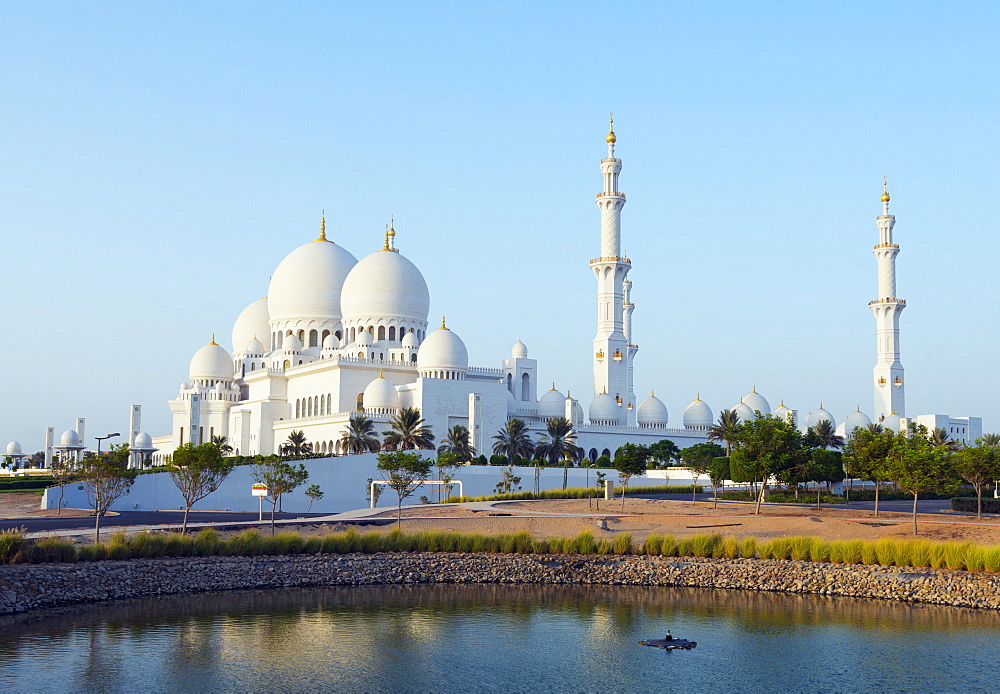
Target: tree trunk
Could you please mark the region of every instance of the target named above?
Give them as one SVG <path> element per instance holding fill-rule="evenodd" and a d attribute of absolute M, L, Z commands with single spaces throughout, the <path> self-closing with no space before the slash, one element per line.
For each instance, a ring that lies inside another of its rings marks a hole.
<path fill-rule="evenodd" d="M 713 509 L 717 509 L 719 490 L 718 486 L 713 485 L 713 501 L 714 499 Z"/>
<path fill-rule="evenodd" d="M 622 500 L 622 512 L 624 512 L 625 504 L 625 497 L 627 489 L 627 482 L 623 485 Z"/>
<path fill-rule="evenodd" d="M 977 497 L 977 518 L 981 519 L 982 507 L 982 485 L 976 485 Z"/>
<path fill-rule="evenodd" d="M 757 501 L 755 515 L 759 515 L 763 499 L 766 486 L 766 477 L 762 482 L 759 495 Z"/>
<path fill-rule="evenodd" d="M 401 529 L 401 496 L 397 506 L 397 529 Z"/>
<path fill-rule="evenodd" d="M 61 517 L 61 512 L 63 500 L 64 489 L 64 485 L 60 484 L 60 493 L 58 501 L 57 510 L 57 515 Z"/>
<path fill-rule="evenodd" d="M 186 533 L 186 528 L 188 520 L 188 514 L 190 509 L 190 505 L 186 505 L 182 523 L 182 529 L 181 534 Z"/>
<path fill-rule="evenodd" d="M 562 489 L 565 490 L 568 484 L 568 459 L 564 461 L 564 469 L 562 485 Z"/>
<path fill-rule="evenodd" d="M 913 516 L 913 534 L 915 537 L 918 533 L 917 526 L 917 513 L 918 497 L 918 493 L 914 491 Z"/>
<path fill-rule="evenodd" d="M 100 520 L 101 516 L 100 511 L 96 507 L 95 503 L 95 517 L 96 515 L 95 524 L 95 544 L 99 543 L 100 535 Z"/>
<path fill-rule="evenodd" d="M 876 480 L 875 487 L 875 497 L 874 516 L 878 518 L 879 510 L 879 497 L 880 485 Z"/>
<path fill-rule="evenodd" d="M 821 485 L 817 482 L 817 509 L 821 509 L 821 493 L 822 489 Z"/>
<path fill-rule="evenodd" d="M 280 495 L 278 495 L 272 503 L 271 521 L 270 525 L 271 529 L 271 536 L 273 537 L 275 533 L 275 510 L 277 506 Z"/>

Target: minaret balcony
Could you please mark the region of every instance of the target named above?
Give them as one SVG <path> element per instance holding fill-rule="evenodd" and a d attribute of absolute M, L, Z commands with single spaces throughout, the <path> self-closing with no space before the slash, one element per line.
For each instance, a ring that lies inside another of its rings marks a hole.
<path fill-rule="evenodd" d="M 599 360 L 603 360 L 605 357 L 605 353 L 602 351 L 604 350 L 600 350 L 595 353 L 595 358 Z"/>
<path fill-rule="evenodd" d="M 885 244 L 880 244 L 873 246 L 873 251 L 881 248 L 899 248 L 899 244 L 887 243 L 883 243 Z"/>
<path fill-rule="evenodd" d="M 617 362 L 620 362 L 623 356 L 621 351 L 616 349 L 616 350 L 613 355 L 613 359 Z"/>
<path fill-rule="evenodd" d="M 906 304 L 906 300 L 891 297 L 870 301 L 868 305 L 870 306 L 876 304 L 889 303 Z"/>
<path fill-rule="evenodd" d="M 626 198 L 626 194 L 622 192 L 601 192 L 595 195 L 596 198 L 609 197 L 617 197 Z"/>
<path fill-rule="evenodd" d="M 624 256 L 611 256 L 594 258 L 590 260 L 590 264 L 592 265 L 597 263 L 612 262 L 618 263 L 631 264 L 630 258 Z"/>

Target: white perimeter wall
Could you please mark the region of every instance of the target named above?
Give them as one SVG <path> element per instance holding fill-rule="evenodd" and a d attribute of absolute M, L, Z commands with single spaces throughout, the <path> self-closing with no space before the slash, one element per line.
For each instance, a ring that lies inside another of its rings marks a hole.
<path fill-rule="evenodd" d="M 313 513 L 338 513 L 367 507 L 366 479 L 384 479 L 377 469 L 376 454 L 304 460 L 310 478 L 294 492 L 283 496 L 281 506 L 285 512 L 305 513 L 310 503 L 304 492 L 309 485 L 318 483 L 325 497 L 311 506 Z M 115 511 L 183 510 L 183 498 L 166 472 L 139 475 L 130 492 L 110 507 Z M 258 498 L 251 496 L 251 465 L 237 467 L 218 490 L 194 505 L 193 510 L 258 511 Z M 473 466 L 460 467 L 456 479 L 462 480 L 466 496 L 480 496 L 494 493 L 494 487 L 500 480 L 503 466 Z M 690 472 L 682 467 L 664 470 L 649 470 L 645 476 L 631 478 L 630 486 L 663 484 L 668 485 L 687 485 L 691 483 Z M 89 504 L 82 484 L 65 485 L 63 508 L 88 508 Z M 540 468 L 540 490 L 562 488 L 563 468 Z M 586 469 L 568 468 L 568 487 L 587 487 L 588 475 Z M 521 491 L 533 491 L 534 467 L 515 467 L 515 474 L 521 477 Z M 405 503 L 418 503 L 420 495 L 437 500 L 437 486 L 419 488 Z M 396 505 L 397 497 L 393 490 L 385 488 L 380 498 L 378 506 L 388 508 Z M 55 508 L 58 502 L 58 489 L 48 489 L 43 498 L 41 508 Z M 600 470 L 617 483 L 618 473 L 613 470 Z M 595 485 L 595 469 L 589 470 L 589 485 Z M 703 476 L 698 482 L 706 485 L 707 481 Z M 265 511 L 269 510 L 270 504 L 265 500 Z"/>

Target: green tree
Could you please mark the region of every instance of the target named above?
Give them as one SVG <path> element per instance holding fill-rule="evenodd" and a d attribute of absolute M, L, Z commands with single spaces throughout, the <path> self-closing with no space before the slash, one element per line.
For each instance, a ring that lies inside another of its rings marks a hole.
<path fill-rule="evenodd" d="M 563 479 L 562 488 L 567 489 L 568 471 L 569 461 L 579 459 L 583 451 L 576 445 L 577 435 L 571 422 L 566 417 L 554 417 L 547 420 L 546 431 L 547 435 L 540 440 L 535 449 L 535 455 L 548 460 L 552 465 L 556 465 L 559 461 L 563 461 Z"/>
<path fill-rule="evenodd" d="M 434 450 L 434 436 L 430 427 L 425 424 L 418 408 L 405 407 L 401 409 L 389 421 L 390 431 L 384 431 L 383 449 L 390 451 L 423 450 Z"/>
<path fill-rule="evenodd" d="M 356 454 L 371 452 L 377 452 L 382 448 L 377 436 L 374 423 L 369 417 L 362 413 L 352 413 L 349 417 L 347 427 L 341 435 L 340 443 L 342 449 L 345 453 Z"/>
<path fill-rule="evenodd" d="M 992 448 L 1000 448 L 1000 433 L 987 433 L 982 436 L 980 445 Z"/>
<path fill-rule="evenodd" d="M 696 490 L 698 477 L 711 473 L 712 464 L 714 459 L 723 455 L 724 451 L 723 447 L 714 443 L 699 443 L 681 450 L 680 457 L 682 461 L 691 471 L 693 483 L 692 501 L 696 503 Z"/>
<path fill-rule="evenodd" d="M 773 416 L 766 415 L 750 420 L 744 421 L 737 425 L 735 436 L 735 445 L 730 456 L 733 472 L 739 464 L 752 479 L 761 480 L 761 486 L 756 503 L 755 514 L 759 514 L 766 486 L 770 478 L 779 474 L 796 463 L 796 456 L 801 449 L 801 436 L 791 423 Z"/>
<path fill-rule="evenodd" d="M 619 479 L 623 486 L 622 493 L 622 512 L 624 512 L 625 500 L 628 483 L 632 476 L 644 474 L 650 453 L 648 447 L 636 444 L 625 443 L 616 453 L 613 463 L 614 467 L 619 473 Z"/>
<path fill-rule="evenodd" d="M 950 437 L 949 433 L 943 428 L 935 428 L 929 432 L 928 438 L 933 447 L 943 448 L 949 451 L 954 451 L 958 449 L 959 443 Z"/>
<path fill-rule="evenodd" d="M 292 456 L 292 457 L 304 455 L 310 453 L 312 449 L 312 444 L 307 441 L 304 431 L 300 430 L 292 430 L 286 441 L 281 447 L 281 454 L 285 456 Z"/>
<path fill-rule="evenodd" d="M 275 512 L 282 496 L 293 491 L 306 481 L 309 476 L 308 471 L 301 462 L 296 466 L 275 457 L 262 458 L 251 470 L 253 481 L 266 485 L 268 493 L 267 498 L 272 505 L 271 514 L 271 533 L 274 534 Z"/>
<path fill-rule="evenodd" d="M 717 508 L 720 487 L 724 486 L 725 480 L 732 479 L 730 468 L 730 458 L 727 456 L 718 456 L 713 459 L 711 467 L 709 471 L 709 477 L 713 486 L 713 495 L 714 503 L 713 508 Z"/>
<path fill-rule="evenodd" d="M 513 466 L 507 466 L 502 469 L 500 482 L 496 485 L 494 491 L 498 494 L 505 494 L 514 492 L 521 489 L 520 484 L 521 480 L 520 476 L 515 475 Z"/>
<path fill-rule="evenodd" d="M 506 456 L 510 466 L 513 466 L 515 457 L 520 456 L 530 457 L 533 453 L 535 446 L 530 436 L 528 428 L 524 421 L 518 418 L 509 419 L 504 428 L 500 430 L 493 437 L 494 442 L 492 448 L 494 454 Z"/>
<path fill-rule="evenodd" d="M 235 467 L 235 462 L 224 457 L 221 445 L 213 440 L 213 443 L 194 445 L 189 442 L 178 447 L 171 456 L 171 461 L 167 468 L 168 474 L 179 490 L 185 502 L 185 507 L 181 533 L 185 533 L 190 510 L 195 503 L 217 490 Z"/>
<path fill-rule="evenodd" d="M 877 424 L 869 427 L 856 427 L 844 450 L 844 460 L 848 474 L 852 477 L 873 482 L 875 486 L 875 517 L 879 515 L 879 497 L 881 485 L 891 479 L 889 469 L 888 458 L 895 441 L 894 433 Z"/>
<path fill-rule="evenodd" d="M 464 462 L 458 453 L 453 451 L 444 451 L 439 453 L 435 465 L 437 469 L 437 476 L 439 481 L 443 482 L 443 488 L 444 496 L 447 500 L 454 485 L 450 484 L 459 468 L 463 466 Z M 439 487 L 439 501 L 442 490 Z"/>
<path fill-rule="evenodd" d="M 958 475 L 975 488 L 977 497 L 977 517 L 981 518 L 982 510 L 982 491 L 984 486 L 994 480 L 1000 478 L 1000 451 L 997 447 L 985 445 L 984 437 L 977 440 L 975 446 L 963 446 L 954 455 L 953 461 Z"/>
<path fill-rule="evenodd" d="M 228 437 L 221 435 L 213 435 L 210 444 L 217 447 L 223 456 L 229 456 L 233 451 L 233 447 L 228 442 Z"/>
<path fill-rule="evenodd" d="M 717 423 L 711 426 L 707 430 L 707 437 L 710 442 L 724 441 L 726 457 L 731 454 L 732 447 L 736 440 L 736 429 L 740 422 L 738 414 L 732 409 L 721 410 Z"/>
<path fill-rule="evenodd" d="M 804 452 L 807 460 L 807 471 L 804 478 L 817 484 L 817 508 L 820 508 L 822 483 L 839 482 L 845 478 L 844 466 L 841 453 L 836 451 L 830 451 L 823 448 L 815 448 Z"/>
<path fill-rule="evenodd" d="M 446 437 L 438 448 L 438 453 L 442 453 L 447 452 L 456 454 L 461 462 L 469 463 L 475 458 L 476 454 L 474 447 L 471 444 L 471 436 L 467 427 L 463 425 L 459 424 L 449 428 Z"/>
<path fill-rule="evenodd" d="M 304 494 L 310 501 L 306 512 L 309 513 L 314 502 L 321 500 L 325 494 L 320 488 L 318 484 L 312 484 L 305 490 Z"/>
<path fill-rule="evenodd" d="M 911 423 L 908 431 L 903 431 L 896 434 L 889 454 L 888 463 L 890 476 L 897 486 L 913 496 L 913 535 L 918 534 L 917 517 L 919 494 L 930 492 L 942 492 L 954 486 L 955 471 L 950 459 L 951 455 L 946 447 L 934 444 L 926 427 Z"/>
<path fill-rule="evenodd" d="M 648 446 L 650 453 L 650 460 L 663 467 L 669 466 L 676 462 L 680 461 L 682 457 L 682 452 L 672 440 L 666 439 L 662 439 Z"/>
<path fill-rule="evenodd" d="M 379 454 L 377 467 L 383 474 L 385 482 L 398 494 L 397 515 L 397 527 L 401 527 L 401 507 L 403 499 L 409 497 L 427 479 L 430 474 L 432 462 L 418 454 L 397 451 Z"/>
<path fill-rule="evenodd" d="M 822 449 L 835 448 L 842 448 L 844 445 L 844 437 L 837 434 L 833 423 L 826 419 L 822 419 L 814 426 L 808 428 L 805 438 L 805 444 L 809 447 L 813 447 Z"/>
<path fill-rule="evenodd" d="M 59 495 L 57 503 L 57 515 L 61 515 L 63 503 L 65 485 L 71 482 L 75 477 L 77 473 L 75 462 L 70 457 L 59 452 L 57 452 L 52 461 L 50 469 L 54 482 L 53 486 L 59 488 Z"/>
<path fill-rule="evenodd" d="M 613 467 L 613 463 L 612 459 L 608 456 L 602 455 L 595 460 L 595 465 L 599 468 L 609 469 Z"/>
<path fill-rule="evenodd" d="M 79 476 L 83 481 L 89 504 L 95 510 L 95 543 L 100 541 L 100 521 L 113 503 L 128 493 L 138 474 L 138 470 L 130 470 L 128 466 L 130 455 L 129 446 L 125 444 L 112 444 L 110 451 L 105 454 L 85 457 L 79 464 Z"/>

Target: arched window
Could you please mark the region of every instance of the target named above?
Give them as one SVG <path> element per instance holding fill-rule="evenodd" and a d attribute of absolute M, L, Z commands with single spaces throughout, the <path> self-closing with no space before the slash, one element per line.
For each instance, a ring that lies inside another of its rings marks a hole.
<path fill-rule="evenodd" d="M 611 456 L 611 452 L 607 449 L 603 449 L 601 455 L 610 458 Z"/>
<path fill-rule="evenodd" d="M 371 361 L 374 361 L 375 359 L 375 353 L 371 353 L 370 357 Z"/>
<path fill-rule="evenodd" d="M 592 464 L 593 463 L 597 460 L 598 456 L 598 452 L 595 448 L 591 448 L 588 454 L 588 457 Z"/>
<path fill-rule="evenodd" d="M 299 365 L 303 364 L 303 360 L 299 359 L 301 360 L 298 360 L 298 365 Z"/>
<path fill-rule="evenodd" d="M 508 373 L 507 376 L 507 388 L 510 393 L 513 394 L 512 374 Z"/>
<path fill-rule="evenodd" d="M 529 400 L 530 392 L 530 377 L 528 373 L 523 373 L 521 379 L 521 400 L 526 402 Z"/>
<path fill-rule="evenodd" d="M 370 326 L 372 325 L 368 326 L 367 330 L 371 336 L 372 335 L 374 338 L 374 326 Z"/>
<path fill-rule="evenodd" d="M 391 341 L 395 341 L 396 337 L 396 330 L 395 326 L 390 326 L 388 332 L 388 339 Z"/>
<path fill-rule="evenodd" d="M 414 353 L 415 354 L 411 354 L 411 358 L 410 359 L 411 363 L 416 363 L 417 359 L 417 355 Z"/>
<path fill-rule="evenodd" d="M 313 329 L 309 331 L 309 347 L 315 347 L 319 346 L 319 334 L 317 330 Z"/>
<path fill-rule="evenodd" d="M 300 400 L 296 400 L 295 409 L 295 417 L 298 418 L 300 417 L 301 405 Z"/>
<path fill-rule="evenodd" d="M 283 363 L 283 367 L 287 369 L 288 368 L 292 365 L 291 364 L 290 360 L 285 359 Z"/>
<path fill-rule="evenodd" d="M 350 332 L 350 339 L 351 343 L 355 342 L 356 338 L 356 328 L 351 327 Z"/>
<path fill-rule="evenodd" d="M 328 330 L 323 330 L 321 337 L 321 341 L 325 341 L 326 338 L 330 335 L 330 331 Z"/>
<path fill-rule="evenodd" d="M 363 392 L 358 394 L 356 403 L 357 407 L 357 411 L 362 412 L 364 409 L 363 396 Z"/>
<path fill-rule="evenodd" d="M 364 359 L 364 354 L 363 352 L 359 352 L 358 354 L 358 358 L 360 359 Z"/>
<path fill-rule="evenodd" d="M 390 353 L 390 358 L 391 362 L 395 362 L 396 361 L 394 352 L 391 355 Z"/>
<path fill-rule="evenodd" d="M 184 445 L 184 427 L 180 427 L 179 434 L 179 441 L 180 445 Z"/>
<path fill-rule="evenodd" d="M 297 331 L 297 337 L 300 343 L 305 343 L 305 331 L 301 329 Z"/>
<path fill-rule="evenodd" d="M 386 338 L 386 333 L 385 326 L 379 326 L 378 329 L 378 340 L 383 342 Z"/>
<path fill-rule="evenodd" d="M 245 377 L 246 373 L 246 365 L 244 362 L 241 366 L 241 377 Z M 251 366 L 251 371 L 252 369 L 252 364 Z"/>
<path fill-rule="evenodd" d="M 199 439 L 198 444 L 204 443 L 204 429 L 203 427 L 199 427 Z"/>
<path fill-rule="evenodd" d="M 277 338 L 276 343 L 276 349 L 282 349 L 283 347 L 283 339 L 284 335 L 282 332 L 278 332 L 276 336 Z"/>
<path fill-rule="evenodd" d="M 334 333 L 338 341 L 342 340 L 342 333 L 341 331 L 337 331 Z"/>

